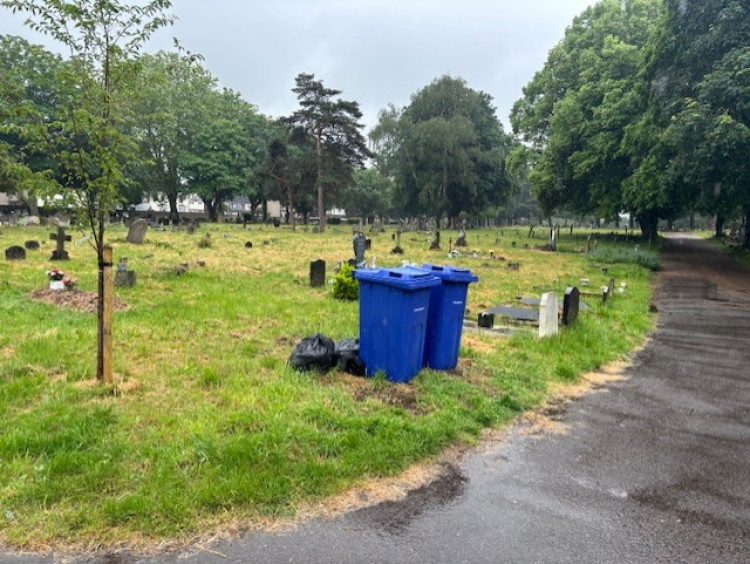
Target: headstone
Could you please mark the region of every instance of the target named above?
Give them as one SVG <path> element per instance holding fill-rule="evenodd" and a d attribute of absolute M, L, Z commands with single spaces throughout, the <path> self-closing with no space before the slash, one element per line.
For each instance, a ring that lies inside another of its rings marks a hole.
<path fill-rule="evenodd" d="M 577 319 L 580 307 L 580 291 L 575 287 L 568 287 L 565 291 L 563 302 L 562 324 L 569 327 L 573 325 Z"/>
<path fill-rule="evenodd" d="M 115 273 L 114 283 L 115 287 L 133 287 L 136 282 L 136 272 L 131 270 L 120 270 L 118 269 Z"/>
<path fill-rule="evenodd" d="M 549 292 L 542 295 L 539 310 L 539 337 L 543 338 L 554 335 L 558 333 L 558 300 L 557 295 L 553 292 Z"/>
<path fill-rule="evenodd" d="M 32 216 L 34 215 L 21 219 L 23 220 L 19 220 L 20 225 L 31 226 L 39 226 L 41 223 L 40 218 L 37 216 Z"/>
<path fill-rule="evenodd" d="M 357 232 L 353 239 L 353 246 L 355 257 L 355 263 L 356 267 L 360 267 L 365 264 L 365 253 L 367 249 L 367 240 L 361 232 Z"/>
<path fill-rule="evenodd" d="M 455 244 L 456 247 L 465 247 L 467 246 L 466 237 L 466 233 L 463 227 L 459 230 L 459 232 Z"/>
<path fill-rule="evenodd" d="M 310 262 L 310 287 L 319 287 L 325 285 L 326 273 L 326 264 L 325 260 L 320 259 Z"/>
<path fill-rule="evenodd" d="M 26 252 L 24 248 L 20 246 L 12 246 L 6 249 L 5 254 L 6 260 L 26 260 Z"/>
<path fill-rule="evenodd" d="M 404 252 L 400 245 L 401 231 L 399 230 L 395 232 L 394 236 L 393 236 L 396 243 L 396 245 L 391 251 L 392 254 L 403 254 Z"/>
<path fill-rule="evenodd" d="M 190 221 L 188 225 L 186 230 L 187 234 L 191 235 L 195 234 L 197 227 L 197 225 L 195 221 Z"/>
<path fill-rule="evenodd" d="M 495 317 L 494 313 L 488 312 L 481 312 L 478 317 L 478 326 L 484 328 L 492 328 L 494 325 L 494 317 Z"/>
<path fill-rule="evenodd" d="M 245 246 L 245 248 L 253 248 L 253 243 L 250 241 L 246 241 Z"/>
<path fill-rule="evenodd" d="M 50 234 L 50 239 L 56 241 L 56 248 L 51 255 L 50 260 L 69 260 L 68 252 L 65 250 L 64 245 L 66 241 L 71 241 L 71 236 L 65 234 L 65 227 L 59 224 L 57 228 L 57 233 Z"/>
<path fill-rule="evenodd" d="M 433 241 L 432 241 L 430 246 L 430 250 L 439 250 L 440 248 L 440 231 L 435 231 L 435 235 Z"/>
<path fill-rule="evenodd" d="M 149 222 L 142 218 L 138 218 L 131 225 L 126 239 L 128 243 L 135 244 L 142 244 L 144 240 L 149 227 Z"/>
<path fill-rule="evenodd" d="M 41 247 L 40 246 L 39 242 L 34 240 L 30 240 L 25 242 L 24 247 L 29 250 L 37 250 Z"/>

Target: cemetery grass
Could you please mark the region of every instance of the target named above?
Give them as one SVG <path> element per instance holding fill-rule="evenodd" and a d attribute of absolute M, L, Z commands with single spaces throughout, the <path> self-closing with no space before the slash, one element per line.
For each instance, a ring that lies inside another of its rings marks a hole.
<path fill-rule="evenodd" d="M 328 278 L 333 277 L 333 265 L 352 256 L 351 228 L 333 227 L 324 235 L 273 227 L 205 226 L 195 233 L 150 230 L 143 245 L 127 245 L 125 228 L 113 226 L 108 233 L 116 261 L 125 256 L 138 277 L 136 287 L 115 290 L 127 308 L 114 314 L 114 385 L 105 386 L 95 383 L 95 315 L 30 299 L 31 293 L 44 288 L 52 245 L 47 228 L 3 228 L 1 239 L 6 247 L 32 239 L 43 240 L 41 251 L 27 251 L 28 261 L 0 261 L 0 544 L 31 549 L 50 547 L 90 548 L 124 543 L 143 548 L 164 540 L 183 541 L 229 523 L 259 523 L 292 517 L 300 509 L 377 478 L 396 475 L 415 463 L 436 458 L 446 446 L 476 442 L 483 429 L 503 425 L 538 405 L 557 383 L 574 383 L 581 374 L 621 358 L 642 342 L 654 323 L 648 308 L 653 272 L 636 264 L 600 264 L 584 255 L 586 233 L 562 237 L 557 254 L 532 250 L 544 240 L 526 240 L 526 230 L 468 232 L 469 250 L 478 249 L 481 258 L 446 258 L 447 250 L 428 252 L 428 234 L 404 233 L 400 242 L 406 255 L 390 255 L 391 233 L 369 235 L 378 265 L 395 266 L 403 259 L 469 267 L 481 280 L 470 288 L 467 315 L 473 319 L 484 309 L 548 291 L 562 292 L 587 277 L 590 289 L 597 289 L 612 277 L 627 284 L 626 292 L 602 307 L 598 298 L 583 297 L 592 308 L 580 315 L 578 324 L 556 337 L 540 341 L 531 329 L 503 339 L 464 331 L 459 366 L 452 372 L 422 371 L 410 385 L 393 385 L 380 377 L 365 379 L 334 371 L 327 374 L 295 373 L 285 364 L 298 340 L 317 331 L 336 339 L 358 336 L 358 304 L 332 299 L 330 288 L 309 288 L 309 261 L 323 257 L 328 263 Z M 54 264 L 79 279 L 80 291 L 96 291 L 95 252 L 74 232 L 69 261 Z M 211 247 L 200 247 L 197 242 L 210 232 Z M 519 270 L 508 270 L 507 261 L 519 261 Z"/>

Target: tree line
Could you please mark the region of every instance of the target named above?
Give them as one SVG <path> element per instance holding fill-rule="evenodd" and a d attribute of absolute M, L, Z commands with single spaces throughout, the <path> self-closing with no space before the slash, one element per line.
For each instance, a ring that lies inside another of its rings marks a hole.
<path fill-rule="evenodd" d="M 637 218 L 645 237 L 655 235 L 658 219 L 671 219 L 696 212 L 715 215 L 717 235 L 721 234 L 726 220 L 740 217 L 750 226 L 750 4 L 741 0 L 604 0 L 582 12 L 567 30 L 564 38 L 550 53 L 546 64 L 525 88 L 511 115 L 513 130 L 525 143 L 516 150 L 529 164 L 529 177 L 545 214 L 564 207 L 577 213 L 611 217 L 619 211 L 629 211 Z M 750 229 L 745 229 L 744 247 L 750 243 Z"/>
<path fill-rule="evenodd" d="M 152 54 L 112 50 L 106 64 L 116 90 L 81 93 L 87 82 L 102 77 L 102 59 L 63 58 L 18 37 L 0 36 L 0 57 L 4 74 L 0 87 L 0 191 L 13 192 L 34 207 L 37 195 L 72 194 L 80 201 L 105 175 L 115 186 L 111 203 L 137 203 L 145 196 L 159 194 L 169 202 L 170 213 L 178 219 L 177 200 L 189 193 L 201 196 L 211 219 L 217 219 L 226 201 L 242 194 L 257 208 L 270 199 L 282 201 L 291 219 L 318 211 L 321 230 L 325 228 L 325 210 L 335 206 L 359 210 L 363 215 L 428 216 L 438 219 L 494 218 L 537 213 L 544 218 L 563 213 L 611 219 L 626 211 L 636 218 L 645 237 L 654 237 L 659 221 L 696 213 L 715 215 L 718 234 L 726 221 L 741 218 L 750 222 L 750 6 L 742 0 L 602 0 L 576 17 L 515 104 L 511 114 L 512 134 L 504 131 L 489 95 L 471 88 L 463 79 L 443 75 L 413 94 L 407 106 L 383 108 L 369 136 L 364 136 L 359 105 L 307 72 L 297 75 L 293 89 L 300 107 L 287 117 L 272 119 L 231 89 L 222 88 L 196 55 L 180 49 Z M 86 13 L 91 25 L 105 5 L 138 17 L 137 8 L 108 0 L 82 0 L 50 4 L 34 0 L 2 0 L 6 8 L 29 11 L 46 9 L 49 19 L 36 23 L 56 39 L 66 39 L 64 22 Z M 148 4 L 155 19 L 140 29 L 144 37 L 170 20 L 163 12 L 171 3 L 157 0 Z M 117 136 L 118 154 L 99 150 Z"/>

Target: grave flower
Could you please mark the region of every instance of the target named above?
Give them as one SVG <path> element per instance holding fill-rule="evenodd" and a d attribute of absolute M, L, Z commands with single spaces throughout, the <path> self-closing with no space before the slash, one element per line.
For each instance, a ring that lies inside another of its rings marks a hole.
<path fill-rule="evenodd" d="M 56 268 L 52 268 L 46 272 L 47 276 L 50 281 L 60 281 L 64 279 L 65 275 L 64 271 L 60 270 Z"/>
<path fill-rule="evenodd" d="M 65 289 L 70 291 L 74 290 L 79 280 L 78 278 L 74 278 L 66 276 L 62 280 L 63 283 L 65 287 Z"/>

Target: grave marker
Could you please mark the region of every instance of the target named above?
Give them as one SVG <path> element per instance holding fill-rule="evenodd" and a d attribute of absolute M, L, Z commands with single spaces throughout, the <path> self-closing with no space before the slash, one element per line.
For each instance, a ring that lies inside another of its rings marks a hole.
<path fill-rule="evenodd" d="M 325 260 L 320 259 L 310 262 L 310 287 L 319 287 L 325 285 L 326 273 L 326 264 Z"/>
<path fill-rule="evenodd" d="M 577 319 L 580 308 L 580 291 L 575 287 L 568 287 L 565 291 L 563 302 L 563 307 L 562 324 L 568 327 L 574 324 Z"/>
<path fill-rule="evenodd" d="M 557 295 L 553 292 L 542 294 L 539 310 L 539 337 L 543 338 L 557 334 L 559 329 L 558 324 L 558 300 Z"/>
<path fill-rule="evenodd" d="M 368 247 L 367 240 L 361 231 L 357 231 L 353 239 L 353 248 L 355 256 L 355 264 L 357 268 L 358 268 L 365 264 L 365 253 Z"/>
<path fill-rule="evenodd" d="M 466 233 L 463 227 L 459 230 L 459 232 L 455 244 L 456 247 L 465 247 L 467 246 L 466 237 Z"/>
<path fill-rule="evenodd" d="M 37 250 L 41 247 L 40 246 L 39 242 L 34 240 L 30 240 L 25 242 L 24 247 L 29 250 Z"/>
<path fill-rule="evenodd" d="M 69 260 L 68 252 L 65 250 L 64 245 L 66 241 L 71 241 L 71 236 L 65 234 L 65 227 L 61 225 L 58 225 L 56 234 L 54 233 L 50 234 L 50 239 L 56 241 L 56 248 L 51 255 L 50 260 Z"/>
<path fill-rule="evenodd" d="M 5 254 L 6 260 L 26 260 L 26 252 L 24 248 L 20 246 L 12 246 L 6 249 Z"/>
<path fill-rule="evenodd" d="M 135 244 L 142 244 L 144 240 L 149 227 L 149 222 L 142 218 L 138 218 L 131 225 L 126 239 L 128 243 Z"/>

